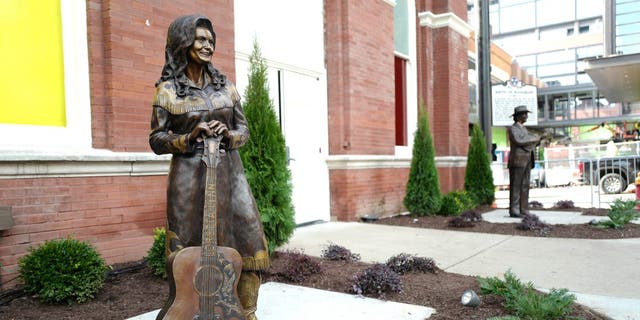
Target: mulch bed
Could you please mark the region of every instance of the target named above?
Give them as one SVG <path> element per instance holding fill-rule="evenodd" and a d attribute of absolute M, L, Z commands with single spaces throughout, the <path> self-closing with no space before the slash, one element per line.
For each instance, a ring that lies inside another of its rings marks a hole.
<path fill-rule="evenodd" d="M 153 275 L 150 269 L 139 262 L 133 262 L 114 266 L 114 270 L 122 270 L 111 274 L 95 299 L 88 303 L 69 305 L 44 305 L 33 297 L 23 296 L 14 299 L 6 298 L 19 290 L 0 293 L 0 319 L 90 319 L 101 320 L 124 319 L 160 308 L 164 302 L 168 291 L 168 283 Z M 468 288 L 480 293 L 476 278 L 439 271 L 435 273 L 409 273 L 402 276 L 403 292 L 386 294 L 385 299 L 398 302 L 427 306 L 437 309 L 437 313 L 430 318 L 435 320 L 452 319 L 480 319 L 507 314 L 502 305 L 502 298 L 495 296 L 481 296 L 482 302 L 478 308 L 463 307 L 460 303 L 460 295 Z M 342 292 L 349 292 L 353 284 L 353 277 L 371 264 L 356 262 L 332 261 L 315 258 L 321 264 L 321 271 L 296 284 L 321 289 Z M 379 220 L 374 223 L 392 225 L 449 230 L 506 234 L 526 236 L 543 236 L 531 231 L 518 230 L 515 224 L 495 224 L 480 222 L 473 227 L 460 229 L 448 227 L 449 217 L 431 217 L 413 218 L 406 215 Z M 544 236 L 553 237 L 599 239 L 614 239 L 640 237 L 640 225 L 630 224 L 619 230 L 595 228 L 586 224 L 569 226 L 553 226 L 552 231 Z M 275 281 L 291 283 L 277 276 L 287 261 L 287 253 L 276 253 L 272 258 L 272 267 L 264 274 L 263 281 Z M 579 305 L 574 305 L 574 315 L 589 320 L 603 320 L 607 318 Z M 606 210 L 594 209 L 589 215 L 606 215 Z M 492 208 L 480 208 L 486 212 Z"/>

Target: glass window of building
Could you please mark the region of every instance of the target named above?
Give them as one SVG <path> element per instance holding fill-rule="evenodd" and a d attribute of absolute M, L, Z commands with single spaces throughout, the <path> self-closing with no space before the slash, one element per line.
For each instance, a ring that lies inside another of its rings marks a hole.
<path fill-rule="evenodd" d="M 548 65 L 539 65 L 537 69 L 537 77 L 547 77 L 556 75 L 560 75 L 575 74 L 576 70 L 575 69 L 575 64 L 572 62 L 565 63 L 556 64 Z"/>
<path fill-rule="evenodd" d="M 536 41 L 537 41 L 537 35 L 532 31 L 527 31 L 529 32 L 520 33 L 512 35 L 511 36 L 498 39 L 494 39 L 493 42 L 508 52 L 513 52 Z"/>
<path fill-rule="evenodd" d="M 501 9 L 501 16 L 506 17 L 506 19 L 500 19 L 500 32 L 504 33 L 526 29 L 535 26 L 535 15 L 530 14 L 535 10 L 534 2 L 527 2 L 508 6 L 503 3 Z"/>
<path fill-rule="evenodd" d="M 577 19 L 581 19 L 593 17 L 602 16 L 604 11 L 604 1 L 600 0 L 576 0 L 576 11 Z"/>
<path fill-rule="evenodd" d="M 573 34 L 573 24 L 565 24 L 557 26 L 550 28 L 541 28 L 539 32 L 539 39 L 543 41 L 556 40 L 565 39 L 569 34 L 568 30 L 571 29 Z"/>
<path fill-rule="evenodd" d="M 538 65 L 543 65 L 563 62 L 574 61 L 575 59 L 575 53 L 574 49 L 569 49 L 567 50 L 562 50 L 544 53 L 538 54 Z"/>
<path fill-rule="evenodd" d="M 563 1 L 553 0 L 538 0 L 536 3 L 536 8 L 537 26 L 541 26 L 555 24 L 575 20 L 575 2 L 572 0 Z"/>
<path fill-rule="evenodd" d="M 619 54 L 625 54 L 640 53 L 640 1 L 636 0 L 617 0 L 615 8 L 615 28 L 616 32 L 615 43 L 616 47 L 615 52 Z"/>

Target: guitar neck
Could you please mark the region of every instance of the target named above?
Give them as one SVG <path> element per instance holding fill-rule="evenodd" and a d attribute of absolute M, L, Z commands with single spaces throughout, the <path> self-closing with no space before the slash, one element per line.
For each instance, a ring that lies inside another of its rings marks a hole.
<path fill-rule="evenodd" d="M 209 157 L 209 163 L 206 169 L 206 180 L 203 219 L 202 242 L 202 257 L 211 257 L 216 254 L 217 240 L 217 208 L 216 175 L 217 160 L 219 149 L 219 139 L 211 138 L 205 140 L 205 144 L 208 144 L 208 148 L 204 150 L 209 153 L 205 156 Z"/>

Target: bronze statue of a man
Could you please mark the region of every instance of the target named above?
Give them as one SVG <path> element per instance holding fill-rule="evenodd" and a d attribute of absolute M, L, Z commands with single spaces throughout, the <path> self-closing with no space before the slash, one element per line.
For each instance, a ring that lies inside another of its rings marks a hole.
<path fill-rule="evenodd" d="M 510 198 L 509 207 L 509 215 L 512 217 L 521 217 L 529 213 L 528 205 L 529 197 L 530 173 L 535 164 L 534 151 L 536 146 L 539 145 L 541 138 L 537 135 L 529 133 L 523 124 L 527 121 L 529 112 L 525 106 L 516 106 L 512 115 L 514 119 L 514 124 L 508 128 L 508 136 L 510 144 L 510 151 L 508 160 L 509 178 L 509 194 Z"/>

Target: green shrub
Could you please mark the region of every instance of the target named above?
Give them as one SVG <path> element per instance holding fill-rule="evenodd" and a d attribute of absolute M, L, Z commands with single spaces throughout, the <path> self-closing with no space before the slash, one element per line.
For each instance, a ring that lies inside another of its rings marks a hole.
<path fill-rule="evenodd" d="M 442 200 L 440 188 L 438 173 L 435 162 L 435 152 L 429 126 L 429 119 L 425 110 L 419 113 L 418 126 L 414 138 L 411 165 L 407 184 L 405 197 L 403 203 L 412 216 L 417 216 L 436 215 L 440 209 Z M 424 110 L 424 106 L 421 102 L 421 110 Z"/>
<path fill-rule="evenodd" d="M 269 96 L 267 76 L 267 65 L 261 54 L 257 41 L 254 41 L 253 52 L 249 58 L 250 62 L 248 85 L 244 94 L 244 109 L 251 137 L 243 147 L 239 149 L 248 182 L 255 198 L 268 244 L 270 254 L 278 247 L 286 243 L 293 233 L 295 227 L 294 210 L 292 203 L 292 193 L 291 174 L 287 164 L 288 159 L 286 149 L 285 139 L 280 127 L 274 108 L 273 103 Z"/>
<path fill-rule="evenodd" d="M 147 252 L 146 258 L 148 265 L 152 268 L 154 275 L 159 276 L 163 279 L 167 279 L 166 258 L 166 228 L 154 228 L 154 240 L 151 248 Z"/>
<path fill-rule="evenodd" d="M 637 202 L 636 200 L 623 200 L 619 198 L 614 200 L 608 213 L 609 220 L 605 220 L 598 222 L 597 226 L 610 228 L 617 229 L 623 228 L 626 224 L 635 219 L 640 217 L 640 215 L 635 209 Z"/>
<path fill-rule="evenodd" d="M 470 194 L 475 204 L 490 205 L 495 201 L 495 186 L 493 182 L 493 175 L 491 169 L 491 164 L 490 155 L 487 148 L 484 135 L 478 125 L 474 124 L 468 153 L 466 169 L 465 170 L 464 189 Z"/>
<path fill-rule="evenodd" d="M 465 191 L 452 191 L 443 196 L 441 208 L 437 214 L 447 216 L 457 216 L 462 212 L 469 209 L 473 208 L 475 206 L 473 198 Z"/>
<path fill-rule="evenodd" d="M 82 303 L 94 298 L 95 293 L 101 288 L 104 282 L 108 268 L 104 261 L 99 254 L 90 244 L 69 238 L 47 241 L 35 249 L 30 248 L 27 255 L 19 259 L 19 277 L 24 283 L 26 292 L 36 295 L 38 299 L 46 303 Z"/>
<path fill-rule="evenodd" d="M 495 277 L 491 278 L 478 278 L 482 294 L 492 294 L 500 296 L 505 299 L 504 306 L 508 311 L 513 313 L 522 319 L 533 320 L 546 320 L 563 319 L 571 313 L 573 303 L 577 298 L 573 295 L 568 293 L 567 289 L 552 289 L 549 294 L 542 294 L 535 291 L 531 283 L 523 284 L 510 270 L 504 274 L 504 281 Z"/>

